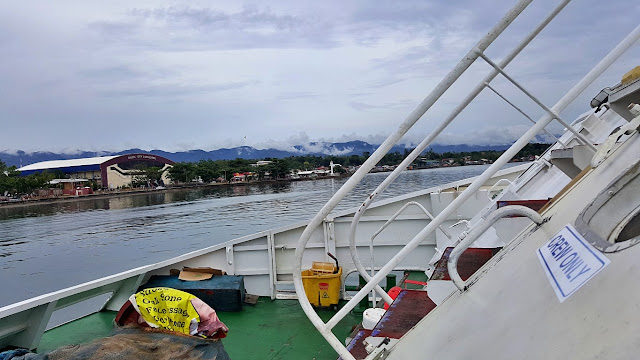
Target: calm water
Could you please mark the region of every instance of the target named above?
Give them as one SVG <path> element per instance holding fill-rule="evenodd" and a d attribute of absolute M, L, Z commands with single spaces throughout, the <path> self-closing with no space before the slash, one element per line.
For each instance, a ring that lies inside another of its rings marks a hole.
<path fill-rule="evenodd" d="M 108 198 L 0 209 L 0 283 L 3 289 L 0 293 L 0 306 L 140 266 L 168 259 L 184 253 L 260 231 L 310 219 L 347 179 L 327 179 L 279 184 L 210 188 L 145 194 L 126 197 Z M 384 198 L 478 175 L 484 170 L 487 166 L 460 167 L 404 172 L 396 182 L 383 194 Z M 386 176 L 385 172 L 368 175 L 352 194 L 339 205 L 338 209 L 349 209 L 360 203 Z"/>

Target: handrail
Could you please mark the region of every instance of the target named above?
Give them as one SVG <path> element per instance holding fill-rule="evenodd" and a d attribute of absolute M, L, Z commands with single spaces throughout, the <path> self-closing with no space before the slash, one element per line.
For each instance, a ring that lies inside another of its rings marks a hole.
<path fill-rule="evenodd" d="M 497 221 L 502 218 L 515 215 L 526 216 L 534 222 L 539 225 L 543 223 L 543 219 L 541 215 L 532 209 L 519 205 L 510 205 L 498 209 L 491 213 L 488 218 L 472 227 L 472 228 L 464 238 L 461 237 L 459 242 L 450 253 L 447 265 L 449 276 L 460 291 L 466 290 L 466 282 L 460 276 L 457 270 L 457 263 L 460 255 L 474 243 L 480 235 L 481 235 Z"/>
<path fill-rule="evenodd" d="M 363 203 L 356 212 L 352 221 L 349 236 L 350 249 L 352 258 L 354 263 L 365 280 L 369 281 L 370 278 L 363 267 L 359 266 L 360 262 L 355 245 L 355 237 L 356 229 L 361 217 L 370 205 L 389 185 L 395 181 L 402 171 L 414 161 L 433 141 L 484 89 L 499 73 L 497 69 L 492 69 L 488 75 L 480 82 L 476 86 L 453 111 L 449 114 L 447 118 L 424 139 L 371 194 Z M 571 0 L 563 0 L 498 64 L 503 68 L 506 67 L 551 21 Z M 378 286 L 374 288 L 378 294 L 382 296 L 385 301 L 391 300 L 383 289 Z"/>
<path fill-rule="evenodd" d="M 293 273 L 295 289 L 302 309 L 322 335 L 343 359 L 355 359 L 330 330 L 376 286 L 401 261 L 473 194 L 547 125 L 590 84 L 640 37 L 640 25 L 620 43 L 568 92 L 535 124 L 528 130 L 486 170 L 479 176 L 432 221 L 412 239 L 346 304 L 326 323 L 316 314 L 306 297 L 301 278 L 302 254 L 312 234 L 325 218 L 335 207 L 364 177 L 368 172 L 430 107 L 461 74 L 482 52 L 495 38 L 530 2 L 524 0 L 519 2 L 479 44 L 477 48 L 468 53 L 458 64 L 405 121 L 400 126 L 394 133 L 389 136 L 367 161 L 362 166 L 338 191 L 323 207 L 310 222 L 301 235 L 295 253 Z"/>
<path fill-rule="evenodd" d="M 479 56 L 477 49 L 485 50 L 533 0 L 519 0 L 501 19 L 477 44 L 472 50 L 468 52 L 448 74 L 401 124 L 380 146 L 333 196 L 310 222 L 301 235 L 295 252 L 293 274 L 296 291 L 301 307 L 314 325 L 343 359 L 353 359 L 352 355 L 348 352 L 340 340 L 330 331 L 337 322 L 335 319 L 340 319 L 356 305 L 352 298 L 326 325 L 315 312 L 306 297 L 301 278 L 302 254 L 313 232 L 321 224 L 323 220 L 337 205 L 364 177 L 382 158 L 406 133 L 419 119 L 472 64 Z M 362 289 L 353 299 L 360 298 L 356 301 L 359 301 L 374 287 L 371 283 L 365 293 Z"/>
<path fill-rule="evenodd" d="M 371 277 L 373 277 L 375 273 L 374 264 L 374 257 L 373 244 L 374 240 L 382 231 L 388 227 L 390 223 L 394 221 L 405 209 L 412 205 L 417 207 L 432 221 L 434 218 L 432 214 L 421 204 L 415 201 L 410 201 L 406 203 L 393 215 L 371 236 L 369 249 L 370 251 L 370 259 L 371 263 L 370 267 Z M 452 238 L 451 234 L 441 226 L 437 227 L 443 232 L 446 237 L 450 239 Z M 375 291 L 372 292 L 373 302 L 373 307 L 376 307 L 375 295 Z M 389 301 L 384 300 L 388 305 L 394 300 L 389 297 Z"/>
<path fill-rule="evenodd" d="M 512 182 L 509 180 L 505 178 L 501 178 L 503 179 L 500 179 L 495 183 L 491 186 L 487 192 L 487 197 L 491 200 L 493 200 L 493 198 L 491 195 L 491 191 L 493 191 L 493 189 L 501 183 L 504 182 L 506 182 L 510 185 L 508 186 L 512 185 Z"/>

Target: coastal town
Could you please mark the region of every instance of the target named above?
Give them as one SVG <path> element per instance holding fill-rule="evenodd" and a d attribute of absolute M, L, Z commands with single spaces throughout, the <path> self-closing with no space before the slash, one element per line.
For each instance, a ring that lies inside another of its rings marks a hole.
<path fill-rule="evenodd" d="M 78 159 L 46 161 L 19 167 L 14 166 L 8 167 L 0 160 L 0 204 L 16 204 L 40 201 L 51 201 L 89 196 L 100 196 L 123 195 L 188 187 L 207 186 L 235 186 L 267 182 L 312 180 L 351 176 L 371 154 L 363 153 L 362 155 L 340 156 L 323 156 L 303 155 L 286 158 L 215 160 L 201 160 L 197 162 L 176 162 L 161 156 L 150 154 L 131 154 Z M 503 151 L 479 151 L 456 153 L 438 153 L 428 150 L 407 167 L 408 171 L 414 170 L 491 164 Z M 398 152 L 387 154 L 370 172 L 392 172 L 411 150 L 407 149 L 404 154 Z M 512 162 L 532 161 L 549 145 L 531 143 L 513 158 Z"/>

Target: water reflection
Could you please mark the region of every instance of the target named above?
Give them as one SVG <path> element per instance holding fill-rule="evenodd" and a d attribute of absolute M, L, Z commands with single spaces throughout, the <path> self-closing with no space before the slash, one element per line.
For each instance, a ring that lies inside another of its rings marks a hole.
<path fill-rule="evenodd" d="M 271 228 L 275 228 L 310 219 L 347 179 L 327 179 L 323 180 L 174 190 L 141 194 L 32 205 L 23 207 L 0 207 L 0 283 L 4 286 L 0 297 L 0 306 L 143 265 L 160 261 L 191 251 Z M 464 167 L 405 172 L 380 198 L 388 197 L 478 175 L 486 166 Z M 350 208 L 361 202 L 387 175 L 379 173 L 368 175 L 347 199 L 338 205 L 337 211 Z"/>

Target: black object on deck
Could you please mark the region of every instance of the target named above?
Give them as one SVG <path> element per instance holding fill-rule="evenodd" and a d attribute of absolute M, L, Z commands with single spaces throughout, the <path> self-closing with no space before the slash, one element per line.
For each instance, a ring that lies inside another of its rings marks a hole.
<path fill-rule="evenodd" d="M 230 359 L 221 341 L 217 339 L 206 339 L 194 336 L 179 334 L 155 329 L 127 328 L 115 327 L 112 336 L 97 339 L 86 344 L 63 346 L 51 352 L 42 354 L 29 353 L 22 355 L 7 357 L 13 360 L 49 360 L 53 359 L 84 360 L 88 359 L 97 360 L 130 359 L 143 360 L 153 360 L 161 358 L 199 359 L 204 360 L 226 360 Z M 0 358 L 4 358 L 1 354 Z"/>
<path fill-rule="evenodd" d="M 177 276 L 163 276 L 157 275 L 151 277 L 148 282 L 140 287 L 138 291 L 149 288 L 158 287 L 167 287 L 183 291 L 193 295 L 199 298 L 218 312 L 233 311 L 241 311 L 245 298 L 245 293 L 244 280 L 243 276 L 224 275 L 216 276 L 206 280 L 194 281 L 187 281 L 179 280 Z"/>

